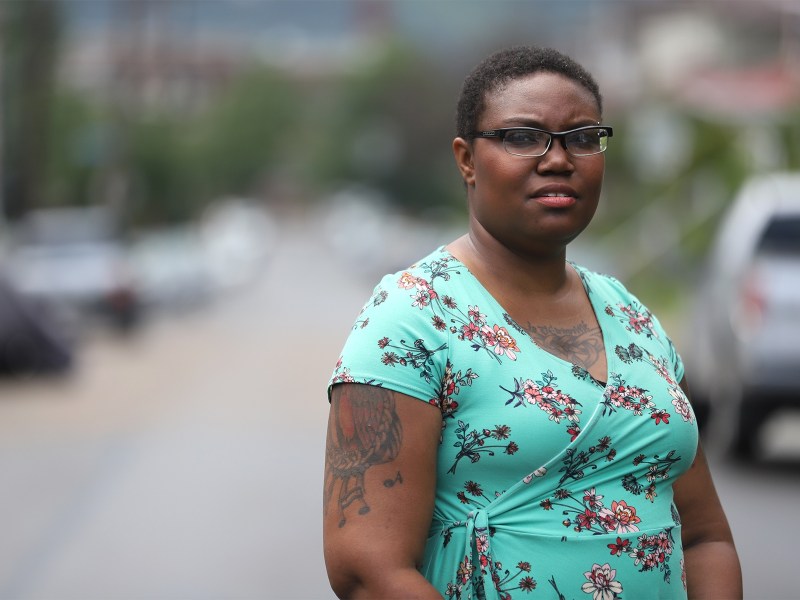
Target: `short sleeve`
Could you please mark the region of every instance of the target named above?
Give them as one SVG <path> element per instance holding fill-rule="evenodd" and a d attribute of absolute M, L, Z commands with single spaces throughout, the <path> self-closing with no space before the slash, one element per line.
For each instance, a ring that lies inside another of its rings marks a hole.
<path fill-rule="evenodd" d="M 381 386 L 436 405 L 449 351 L 449 333 L 431 309 L 436 293 L 424 281 L 407 272 L 384 276 L 359 314 L 346 341 L 329 383 L 328 390 L 329 398 L 333 386 L 339 383 L 358 383 Z"/>

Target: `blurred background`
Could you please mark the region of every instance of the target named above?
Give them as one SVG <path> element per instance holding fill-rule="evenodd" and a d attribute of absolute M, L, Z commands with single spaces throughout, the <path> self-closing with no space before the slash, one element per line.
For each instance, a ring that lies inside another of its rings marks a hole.
<path fill-rule="evenodd" d="M 601 206 L 591 227 L 571 249 L 571 259 L 620 278 L 660 317 L 684 358 L 716 482 L 738 541 L 748 598 L 799 598 L 793 569 L 800 489 L 800 158 L 800 4 L 794 0 L 0 0 L 0 482 L 0 598 L 330 598 L 321 552 L 321 493 L 328 380 L 352 321 L 380 275 L 403 267 L 466 230 L 465 197 L 450 151 L 455 105 L 465 74 L 490 51 L 513 44 L 549 45 L 573 56 L 594 74 L 604 92 L 605 122 L 614 127 Z"/>

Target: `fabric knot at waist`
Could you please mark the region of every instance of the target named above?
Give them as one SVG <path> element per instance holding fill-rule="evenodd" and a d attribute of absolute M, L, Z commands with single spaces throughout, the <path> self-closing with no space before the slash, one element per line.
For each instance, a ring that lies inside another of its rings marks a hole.
<path fill-rule="evenodd" d="M 485 508 L 469 512 L 465 524 L 466 530 L 464 556 L 464 562 L 459 570 L 462 571 L 462 577 L 477 582 L 471 575 L 479 573 L 483 584 L 483 595 L 487 600 L 499 598 L 496 587 L 495 563 L 492 558 L 490 544 L 489 513 Z M 470 593 L 466 596 L 471 598 L 475 595 Z M 489 581 L 486 576 L 490 576 Z"/>

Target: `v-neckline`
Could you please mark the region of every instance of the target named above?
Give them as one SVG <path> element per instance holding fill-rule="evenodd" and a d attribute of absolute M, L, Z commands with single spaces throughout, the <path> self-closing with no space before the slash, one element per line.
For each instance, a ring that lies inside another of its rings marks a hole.
<path fill-rule="evenodd" d="M 441 246 L 440 251 L 451 258 L 464 268 L 468 275 L 507 320 L 513 323 L 516 330 L 524 334 L 533 346 L 538 350 L 562 365 L 566 365 L 571 369 L 575 366 L 584 369 L 592 381 L 604 389 L 609 385 L 612 371 L 612 358 L 614 354 L 609 352 L 606 330 L 600 316 L 603 311 L 598 312 L 598 308 L 595 304 L 593 297 L 584 279 L 585 269 L 568 260 L 566 262 L 578 278 L 591 308 L 601 334 L 606 363 L 605 381 L 601 381 L 592 375 L 588 369 L 567 360 L 540 346 L 528 332 L 516 321 L 506 309 L 471 270 L 465 263 L 448 250 L 446 246 Z"/>

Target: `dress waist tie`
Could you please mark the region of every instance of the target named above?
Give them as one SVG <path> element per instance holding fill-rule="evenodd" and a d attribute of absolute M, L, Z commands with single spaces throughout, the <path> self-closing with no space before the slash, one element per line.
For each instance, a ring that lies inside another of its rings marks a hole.
<path fill-rule="evenodd" d="M 465 563 L 463 570 L 465 578 L 470 579 L 467 572 L 471 573 L 475 569 L 479 569 L 479 574 L 483 583 L 484 596 L 486 600 L 500 600 L 494 580 L 495 565 L 491 555 L 488 513 L 484 508 L 474 511 L 470 511 L 466 522 Z M 477 564 L 472 564 L 472 558 L 477 555 Z M 468 597 L 471 598 L 476 597 L 472 589 Z"/>

